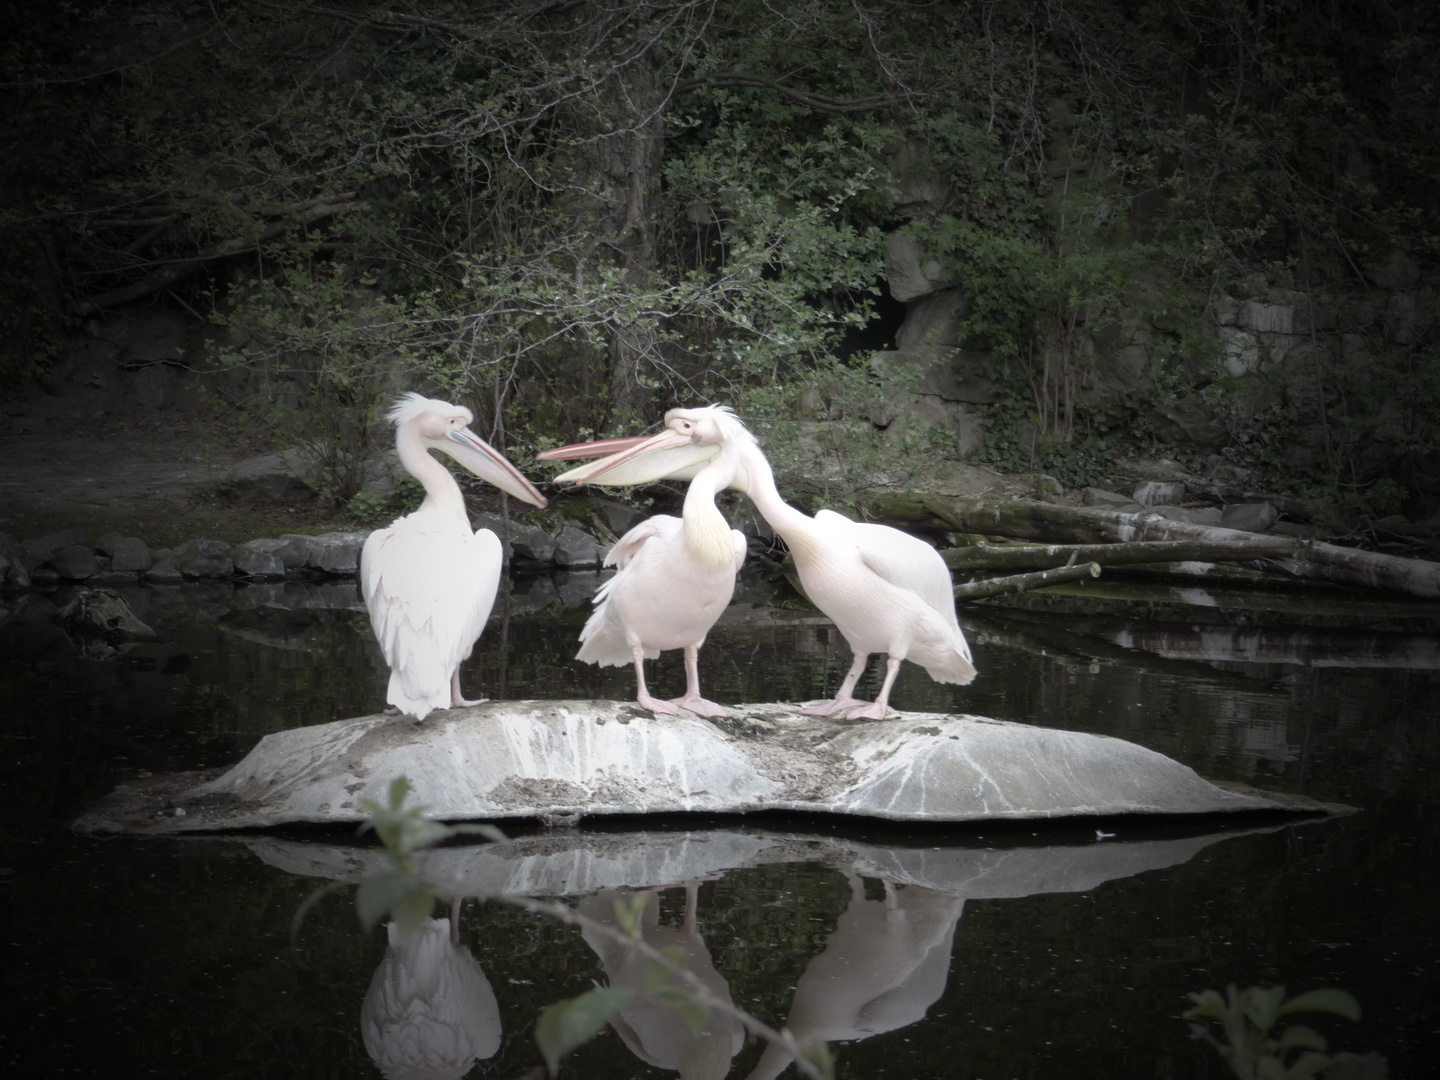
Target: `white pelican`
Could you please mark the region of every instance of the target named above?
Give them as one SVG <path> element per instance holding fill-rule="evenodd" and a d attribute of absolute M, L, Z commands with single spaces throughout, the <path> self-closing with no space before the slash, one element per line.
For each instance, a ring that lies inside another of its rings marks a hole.
<path fill-rule="evenodd" d="M 550 452 L 554 458 L 575 458 L 613 451 L 609 456 L 555 478 L 579 483 L 630 484 L 686 476 L 709 460 L 719 461 L 733 452 L 737 459 L 730 485 L 746 494 L 792 552 L 799 578 L 811 602 L 833 620 L 853 650 L 854 662 L 833 700 L 801 710 L 808 715 L 829 715 L 845 709 L 847 718 L 883 719 L 901 660 L 908 659 L 922 665 L 935 681 L 965 685 L 976 677 L 971 653 L 956 616 L 950 572 L 937 552 L 922 540 L 888 526 L 855 522 L 826 509 L 811 518 L 787 504 L 776 490 L 772 470 L 753 436 L 728 407 L 712 406 L 698 409 L 671 409 L 666 415 L 667 435 L 682 436 L 690 445 L 658 437 L 579 445 Z M 871 653 L 887 653 L 887 670 L 880 693 L 872 704 L 851 696 Z"/>
<path fill-rule="evenodd" d="M 391 672 L 387 694 L 388 704 L 422 721 L 431 710 L 480 704 L 487 699 L 466 700 L 461 692 L 459 666 L 469 656 L 486 623 L 496 595 L 503 558 L 502 545 L 494 533 L 483 528 L 472 533 L 461 490 L 446 468 L 427 451 L 442 450 L 470 471 L 526 503 L 544 508 L 548 501 L 499 453 L 468 430 L 473 417 L 468 409 L 411 392 L 398 399 L 387 418 L 396 425 L 396 446 L 402 466 L 424 486 L 427 496 L 416 511 L 369 535 L 360 554 L 360 585 L 374 630 Z"/>
<path fill-rule="evenodd" d="M 620 570 L 595 593 L 596 608 L 580 634 L 582 645 L 576 659 L 604 666 L 634 663 L 637 682 L 637 703 L 651 711 L 674 715 L 682 708 L 706 717 L 728 716 L 727 709 L 700 696 L 697 653 L 709 631 L 733 597 L 735 578 L 747 552 L 744 534 L 730 528 L 715 504 L 715 495 L 732 484 L 737 470 L 738 448 L 722 447 L 695 468 L 682 468 L 674 478 L 690 479 L 681 518 L 657 514 L 628 531 L 608 552 L 604 565 L 617 565 Z M 644 660 L 674 647 L 683 649 L 687 686 L 683 697 L 665 701 L 650 696 L 645 682 Z M 665 452 L 690 447 L 690 436 L 666 429 L 623 456 L 655 452 L 663 462 Z M 669 475 L 669 470 L 656 474 L 652 460 L 641 481 L 606 479 L 605 483 L 647 482 Z M 621 440 L 617 443 L 586 444 L 592 455 L 611 445 L 632 445 L 638 440 Z M 540 455 L 548 459 L 569 457 L 569 448 Z"/>

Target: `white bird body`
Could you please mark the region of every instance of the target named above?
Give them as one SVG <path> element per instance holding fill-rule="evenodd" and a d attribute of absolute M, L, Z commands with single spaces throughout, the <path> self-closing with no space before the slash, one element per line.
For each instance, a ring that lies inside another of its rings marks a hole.
<path fill-rule="evenodd" d="M 695 474 L 687 492 L 682 518 L 659 514 L 630 529 L 609 551 L 604 564 L 618 566 L 618 572 L 597 591 L 595 610 L 580 634 L 582 644 L 576 658 L 602 666 L 635 663 L 638 703 L 651 710 L 676 715 L 681 707 L 705 716 L 729 715 L 723 707 L 702 698 L 699 691 L 698 652 L 708 633 L 733 597 L 736 575 L 746 555 L 745 535 L 729 528 L 713 499 L 734 478 L 734 455 L 720 455 Z M 662 650 L 684 649 L 687 688 L 685 696 L 666 702 L 651 697 L 646 686 L 642 661 L 656 658 Z"/>
<path fill-rule="evenodd" d="M 457 928 L 450 919 L 425 918 L 406 936 L 393 921 L 386 926 L 388 942 L 384 957 L 372 978 L 361 1008 L 362 1039 L 369 1055 L 386 1077 L 395 1080 L 460 1078 L 471 1071 L 476 1061 L 491 1057 L 498 1051 L 502 1038 L 501 1018 L 494 990 L 468 948 L 458 943 Z"/>
<path fill-rule="evenodd" d="M 802 711 L 821 716 L 847 709 L 847 717 L 883 719 L 900 662 L 908 658 L 922 665 L 936 681 L 965 685 L 976 677 L 973 658 L 956 616 L 950 572 L 937 552 L 918 538 L 887 526 L 856 522 L 826 509 L 811 518 L 781 499 L 768 462 L 751 434 L 727 408 L 714 406 L 703 409 L 669 411 L 665 417 L 669 432 L 688 437 L 689 447 L 658 437 L 646 440 L 612 440 L 602 446 L 619 452 L 557 478 L 592 483 L 634 483 L 681 474 L 703 462 L 735 454 L 730 485 L 745 492 L 792 553 L 799 578 L 812 603 L 833 620 L 852 648 L 854 661 L 834 700 Z M 850 696 L 871 652 L 888 654 L 884 684 L 874 704 Z M 551 453 L 553 457 L 585 457 L 583 445 Z M 645 457 L 656 459 L 647 470 Z"/>
<path fill-rule="evenodd" d="M 433 710 L 482 703 L 462 697 L 458 667 L 469 657 L 489 617 L 497 591 L 503 559 L 502 543 L 489 529 L 472 532 L 460 487 L 429 450 L 436 449 L 451 455 L 466 468 L 526 502 L 543 507 L 547 502 L 503 457 L 467 429 L 473 415 L 466 409 L 411 393 L 399 401 L 389 415 L 397 427 L 397 449 L 402 464 L 426 489 L 426 499 L 416 511 L 369 535 L 361 551 L 360 586 L 379 645 L 391 670 L 386 702 L 402 712 L 422 720 Z"/>
<path fill-rule="evenodd" d="M 731 530 L 732 545 L 723 564 L 706 564 L 686 554 L 683 519 L 659 514 L 629 530 L 610 550 L 604 564 L 619 566 L 620 572 L 596 591 L 597 608 L 581 633 L 582 647 L 576 658 L 604 666 L 619 666 L 632 662 L 634 647 L 639 643 L 647 660 L 656 658 L 661 651 L 700 645 L 733 596 L 736 574 L 745 554 L 744 536 Z M 684 605 L 676 604 L 676 588 L 672 568 L 684 566 Z"/>

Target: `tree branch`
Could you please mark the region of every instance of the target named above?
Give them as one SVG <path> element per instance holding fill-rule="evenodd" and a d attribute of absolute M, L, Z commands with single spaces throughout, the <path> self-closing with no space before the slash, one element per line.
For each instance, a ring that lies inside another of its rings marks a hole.
<path fill-rule="evenodd" d="M 841 100 L 791 88 L 776 80 L 739 72 L 718 72 L 677 83 L 674 89 L 675 94 L 685 93 L 707 85 L 748 87 L 770 89 L 799 102 L 818 109 L 835 112 L 853 112 L 870 110 L 886 104 L 892 99 L 885 95 L 878 95 L 863 99 Z"/>
<path fill-rule="evenodd" d="M 294 209 L 293 215 L 270 225 L 254 238 L 232 238 L 199 253 L 193 258 L 176 262 L 153 271 L 134 283 L 75 303 L 74 310 L 77 315 L 86 316 L 104 309 L 115 307 L 162 290 L 180 281 L 199 274 L 212 262 L 257 249 L 260 245 L 281 235 L 292 227 L 309 225 L 337 215 L 355 206 L 356 192 L 344 193 L 318 198 Z"/>

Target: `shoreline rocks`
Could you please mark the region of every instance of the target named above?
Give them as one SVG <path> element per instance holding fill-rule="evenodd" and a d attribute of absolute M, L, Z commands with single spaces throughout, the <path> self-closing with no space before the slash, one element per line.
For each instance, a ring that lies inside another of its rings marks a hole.
<path fill-rule="evenodd" d="M 66 584 L 106 585 L 142 582 L 165 585 L 205 579 L 234 579 L 246 582 L 269 582 L 307 577 L 328 578 L 356 577 L 362 546 L 372 530 L 334 531 L 316 535 L 289 533 L 273 538 L 258 538 L 233 545 L 199 537 L 172 549 L 151 549 L 142 539 L 109 533 L 90 544 L 82 529 L 76 528 L 38 538 L 22 540 L 0 532 L 0 592 L 20 592 Z M 609 543 L 566 520 L 554 535 L 543 529 L 488 513 L 476 514 L 473 524 L 494 530 L 508 545 L 516 567 L 523 570 L 598 570 Z"/>

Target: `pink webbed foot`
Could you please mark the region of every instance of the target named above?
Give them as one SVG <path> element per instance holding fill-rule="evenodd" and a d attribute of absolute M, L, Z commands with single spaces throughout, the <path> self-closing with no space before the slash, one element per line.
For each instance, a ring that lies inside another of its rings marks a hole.
<path fill-rule="evenodd" d="M 642 707 L 656 714 L 673 715 L 679 715 L 679 708 L 671 702 L 653 698 L 647 693 L 637 695 L 637 703 Z"/>
<path fill-rule="evenodd" d="M 725 707 L 698 696 L 694 697 L 687 696 L 681 698 L 671 699 L 669 703 L 698 715 L 710 718 L 729 717 L 730 713 Z"/>
<path fill-rule="evenodd" d="M 858 703 L 866 707 L 852 709 L 846 713 L 846 718 L 853 720 L 861 719 L 884 720 L 888 710 L 886 705 L 876 702 L 874 703 Z"/>
<path fill-rule="evenodd" d="M 843 698 L 836 698 L 820 704 L 803 708 L 799 710 L 800 715 L 815 716 L 828 716 L 847 708 L 870 704 L 848 696 Z"/>

